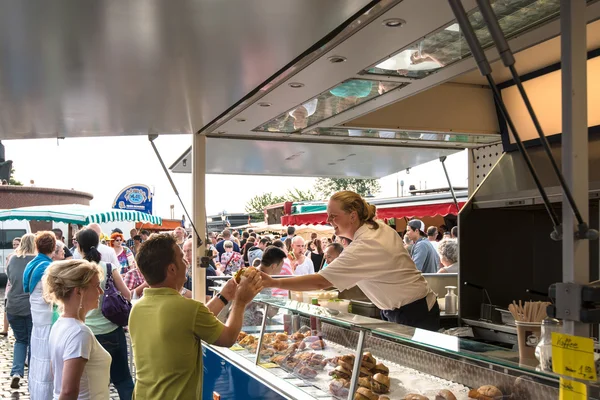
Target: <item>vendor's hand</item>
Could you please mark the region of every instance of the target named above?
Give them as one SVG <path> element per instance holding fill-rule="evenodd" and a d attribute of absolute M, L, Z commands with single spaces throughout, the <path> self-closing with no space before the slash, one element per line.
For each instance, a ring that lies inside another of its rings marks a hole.
<path fill-rule="evenodd" d="M 260 274 L 255 271 L 251 271 L 246 273 L 244 278 L 238 286 L 235 295 L 235 300 L 245 305 L 251 302 L 256 295 L 263 289 L 262 279 Z"/>
<path fill-rule="evenodd" d="M 236 291 L 238 287 L 238 285 L 235 281 L 235 279 L 231 278 L 223 287 L 220 293 L 229 301 L 231 301 L 235 296 Z"/>
<path fill-rule="evenodd" d="M 263 272 L 261 272 L 262 282 L 263 287 L 267 288 L 276 287 L 277 287 L 277 282 L 275 279 L 271 278 L 271 276 Z"/>

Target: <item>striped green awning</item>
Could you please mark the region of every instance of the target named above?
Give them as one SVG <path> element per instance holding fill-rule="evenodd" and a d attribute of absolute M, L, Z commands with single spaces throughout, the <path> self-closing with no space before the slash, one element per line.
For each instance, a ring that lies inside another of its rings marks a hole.
<path fill-rule="evenodd" d="M 92 223 L 102 223 L 120 221 L 148 222 L 157 225 L 162 225 L 162 218 L 138 211 L 111 209 L 106 210 L 98 209 L 88 206 L 75 204 L 63 205 L 35 206 L 4 210 L 0 210 L 0 221 L 9 220 L 31 220 L 50 221 L 84 225 Z"/>

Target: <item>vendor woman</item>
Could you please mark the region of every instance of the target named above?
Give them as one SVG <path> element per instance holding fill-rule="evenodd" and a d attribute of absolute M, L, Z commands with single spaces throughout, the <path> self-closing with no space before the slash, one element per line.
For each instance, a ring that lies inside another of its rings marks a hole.
<path fill-rule="evenodd" d="M 376 208 L 365 201 L 356 193 L 349 191 L 343 191 L 334 194 L 330 199 L 327 208 L 328 222 L 334 229 L 336 235 L 352 240 L 351 244 L 326 268 L 314 274 L 283 279 L 275 279 L 263 273 L 263 287 L 276 287 L 287 290 L 302 291 L 325 289 L 333 286 L 340 290 L 345 290 L 357 285 L 364 293 L 381 311 L 382 319 L 388 321 L 429 330 L 439 330 L 439 311 L 437 297 L 416 267 L 403 245 L 402 240 L 395 230 L 383 223 L 375 220 Z"/>

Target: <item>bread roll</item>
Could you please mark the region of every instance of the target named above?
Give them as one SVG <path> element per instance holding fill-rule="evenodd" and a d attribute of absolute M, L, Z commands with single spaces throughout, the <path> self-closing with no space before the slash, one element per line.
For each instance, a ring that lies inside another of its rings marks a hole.
<path fill-rule="evenodd" d="M 453 393 L 451 391 L 444 389 L 442 390 L 440 390 L 436 396 L 435 400 L 457 400 Z"/>
<path fill-rule="evenodd" d="M 372 390 L 376 393 L 380 394 L 384 394 L 389 392 L 390 384 L 390 379 L 388 376 L 378 373 L 373 376 L 372 381 Z"/>
<path fill-rule="evenodd" d="M 405 396 L 403 400 L 429 400 L 428 398 L 419 394 L 409 394 Z"/>
<path fill-rule="evenodd" d="M 502 392 L 496 387 L 491 385 L 484 385 L 477 389 L 473 389 L 469 391 L 468 395 L 470 399 L 485 400 L 493 400 L 497 397 L 503 396 Z"/>
<path fill-rule="evenodd" d="M 359 387 L 354 397 L 354 400 L 378 400 L 379 396 L 368 389 L 363 387 Z"/>

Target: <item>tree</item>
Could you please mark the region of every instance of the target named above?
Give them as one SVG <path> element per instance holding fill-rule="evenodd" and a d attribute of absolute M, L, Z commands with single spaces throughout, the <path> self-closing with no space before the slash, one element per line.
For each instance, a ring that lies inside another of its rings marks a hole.
<path fill-rule="evenodd" d="M 255 196 L 248 201 L 245 206 L 245 211 L 250 214 L 254 218 L 259 219 L 263 217 L 264 209 L 268 206 L 274 204 L 281 203 L 287 200 L 282 196 L 272 195 L 274 194 L 270 193 L 264 193 L 260 195 Z"/>
<path fill-rule="evenodd" d="M 14 175 L 15 171 L 14 168 L 11 168 L 9 181 L 9 185 L 19 186 L 23 186 L 23 184 L 21 182 L 14 179 Z"/>
<path fill-rule="evenodd" d="M 294 188 L 296 189 L 290 190 L 285 194 L 285 201 L 297 202 L 306 201 L 313 201 L 317 200 L 317 194 L 310 190 L 304 191 Z"/>
<path fill-rule="evenodd" d="M 377 179 L 344 178 L 318 178 L 316 182 L 316 189 L 325 199 L 337 192 L 347 190 L 353 191 L 364 197 L 377 194 L 380 190 L 380 185 Z"/>

